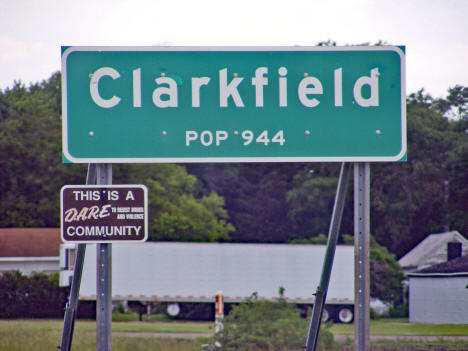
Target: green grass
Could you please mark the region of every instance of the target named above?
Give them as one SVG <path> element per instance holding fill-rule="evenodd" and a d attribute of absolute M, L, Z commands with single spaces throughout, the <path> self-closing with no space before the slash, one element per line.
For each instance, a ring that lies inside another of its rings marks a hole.
<path fill-rule="evenodd" d="M 63 321 L 59 320 L 0 320 L 0 351 L 45 351 L 55 350 L 60 343 Z M 468 335 L 468 325 L 443 325 L 409 324 L 407 319 L 380 319 L 371 321 L 371 334 L 378 335 L 422 335 L 445 336 L 461 336 Z M 141 350 L 180 351 L 200 351 L 201 344 L 209 342 L 207 338 L 187 339 L 174 339 L 150 338 L 134 336 L 130 337 L 118 335 L 112 335 L 112 351 L 137 351 Z M 131 321 L 133 322 L 112 322 L 112 329 L 116 332 L 138 332 L 213 333 L 213 323 L 207 322 L 145 322 Z M 373 343 L 377 350 L 421 351 L 426 350 L 466 350 L 466 341 L 441 342 L 432 342 L 428 343 L 398 340 L 400 341 L 381 341 Z M 96 351 L 96 322 L 88 320 L 76 320 L 72 351 Z M 344 325 L 336 324 L 331 327 L 332 332 L 336 334 L 353 334 L 353 325 Z M 442 345 L 438 349 L 437 345 Z"/>
<path fill-rule="evenodd" d="M 157 332 L 190 333 L 213 333 L 213 323 L 207 322 L 143 322 L 134 321 L 130 322 L 112 322 L 112 330 L 116 332 Z M 48 331 L 61 331 L 63 327 L 63 321 L 61 320 L 38 319 L 34 320 L 28 319 L 30 320 L 0 320 L 0 330 L 9 327 L 22 329 Z M 94 332 L 96 329 L 96 321 L 86 320 L 77 320 L 75 323 L 75 330 L 78 332 Z"/>
<path fill-rule="evenodd" d="M 55 350 L 60 343 L 63 324 L 62 320 L 0 320 L 0 351 L 45 351 Z M 206 338 L 188 339 L 173 339 L 134 337 L 116 335 L 112 336 L 112 351 L 119 351 L 159 350 L 168 351 L 199 351 L 201 344 L 208 342 Z M 192 333 L 205 332 L 211 332 L 210 323 L 184 323 L 176 322 L 172 323 L 146 322 L 113 322 L 113 331 L 128 332 L 188 332 Z M 96 351 L 96 322 L 79 320 L 75 323 L 75 329 L 72 346 L 72 350 L 87 351 Z"/>
<path fill-rule="evenodd" d="M 447 325 L 413 324 L 409 323 L 407 319 L 378 319 L 371 321 L 370 331 L 372 335 L 395 335 L 402 336 L 406 335 L 451 336 L 468 336 L 468 325 Z M 205 333 L 212 333 L 214 323 L 208 322 L 152 321 L 148 322 L 146 321 L 114 322 L 112 324 L 112 330 L 116 332 L 142 332 Z M 61 332 L 63 325 L 63 320 L 35 319 L 37 320 L 0 320 L 0 330 L 7 328 L 25 329 L 35 331 L 52 331 Z M 96 328 L 96 322 L 89 320 L 77 320 L 75 326 L 76 332 L 95 332 Z M 354 326 L 345 324 L 333 324 L 330 330 L 335 334 L 339 334 L 352 335 L 354 331 Z"/>
<path fill-rule="evenodd" d="M 458 325 L 454 324 L 444 325 L 422 324 L 409 323 L 407 319 L 390 319 L 385 318 L 383 319 L 371 320 L 370 327 L 370 335 L 388 335 L 409 336 L 413 335 L 434 336 L 468 336 L 468 325 Z M 345 324 L 335 324 L 331 327 L 331 331 L 335 334 L 341 334 L 350 335 L 354 333 L 354 326 Z"/>

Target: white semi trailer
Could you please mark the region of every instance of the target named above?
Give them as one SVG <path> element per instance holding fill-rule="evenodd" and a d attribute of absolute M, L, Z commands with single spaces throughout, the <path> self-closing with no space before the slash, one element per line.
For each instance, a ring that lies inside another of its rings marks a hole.
<path fill-rule="evenodd" d="M 208 306 L 214 311 L 215 295 L 217 291 L 223 291 L 226 305 L 238 303 L 255 293 L 258 299 L 275 300 L 279 297 L 279 289 L 284 287 L 284 297 L 287 302 L 296 304 L 304 310 L 314 304 L 314 294 L 319 283 L 326 247 L 321 245 L 259 244 L 146 242 L 145 243 L 112 244 L 112 301 L 140 302 L 145 304 L 158 302 L 166 304 L 168 314 L 174 317 L 188 315 L 188 311 L 201 306 Z M 336 253 L 324 313 L 324 318 L 346 323 L 352 323 L 354 310 L 354 248 L 350 246 L 337 246 Z M 87 247 L 80 292 L 80 300 L 96 300 L 96 245 L 89 244 Z M 66 286 L 70 284 L 73 273 L 75 244 L 62 244 L 60 256 L 61 260 L 60 285 Z"/>

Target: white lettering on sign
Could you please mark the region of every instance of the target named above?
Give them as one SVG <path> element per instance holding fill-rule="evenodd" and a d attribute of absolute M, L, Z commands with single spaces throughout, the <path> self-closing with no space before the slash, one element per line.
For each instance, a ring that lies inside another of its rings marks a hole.
<path fill-rule="evenodd" d="M 377 67 L 370 70 L 370 76 L 361 76 L 355 81 L 352 92 L 355 101 L 360 107 L 379 107 L 379 72 Z M 219 78 L 219 107 L 228 107 L 231 99 L 235 107 L 246 107 L 238 88 L 245 79 L 232 72 L 232 78 L 228 76 L 228 67 L 218 70 Z M 173 78 L 167 77 L 154 78 L 157 85 L 152 94 L 152 100 L 155 107 L 162 108 L 179 108 L 179 86 Z M 120 73 L 112 67 L 102 67 L 91 74 L 90 89 L 91 98 L 97 106 L 104 108 L 111 108 L 117 106 L 122 98 L 115 96 L 107 99 L 100 95 L 99 84 L 102 78 L 108 76 L 115 80 L 120 77 Z M 317 77 L 306 75 L 301 79 L 297 87 L 297 98 L 305 108 L 316 108 L 320 103 L 317 95 L 324 95 L 324 88 L 321 81 Z M 268 89 L 269 81 L 267 75 L 269 71 L 267 67 L 257 67 L 251 81 L 255 95 L 255 106 L 260 108 L 264 107 L 264 90 Z M 212 77 L 191 77 L 191 106 L 196 109 L 201 106 L 203 87 L 209 85 Z M 287 77 L 288 71 L 286 67 L 279 67 L 278 72 L 278 107 L 288 107 L 288 81 Z M 340 66 L 333 71 L 333 81 L 334 107 L 343 107 L 343 70 Z M 133 107 L 138 108 L 142 107 L 141 68 L 137 68 L 132 71 L 133 97 Z M 366 98 L 363 92 L 364 86 L 369 86 L 370 93 Z M 204 139 L 207 144 L 209 139 Z M 205 138 L 210 137 L 205 134 Z"/>
<path fill-rule="evenodd" d="M 90 219 L 95 219 L 104 218 L 110 216 L 109 209 L 112 205 L 105 205 L 101 207 L 98 206 L 84 207 L 79 211 L 75 208 L 71 208 L 65 211 L 64 215 L 64 221 L 68 223 L 78 221 L 82 221 Z"/>
<path fill-rule="evenodd" d="M 99 236 L 103 237 L 114 236 L 133 236 L 131 235 L 139 236 L 142 228 L 141 226 L 68 226 L 66 232 L 69 237 L 78 236 L 76 237 L 89 236 Z"/>
<path fill-rule="evenodd" d="M 111 190 L 113 191 L 108 191 L 107 194 L 107 199 L 110 200 L 116 201 L 119 200 L 119 192 L 115 190 Z"/>
<path fill-rule="evenodd" d="M 187 147 L 191 146 L 198 141 L 201 145 L 206 147 L 214 145 L 216 146 L 220 146 L 222 142 L 226 141 L 229 137 L 229 133 L 224 130 L 219 130 L 215 131 L 204 130 L 200 134 L 196 131 L 185 131 L 186 136 L 185 141 Z M 266 130 L 264 130 L 257 135 L 256 138 L 254 132 L 250 130 L 245 130 L 240 133 L 238 131 L 234 133 L 234 137 L 241 138 L 244 146 L 251 144 L 255 139 L 255 142 L 266 146 L 271 143 L 282 146 L 286 143 L 283 130 L 280 130 L 273 134 Z M 273 135 L 274 136 L 270 139 L 269 135 Z"/>
<path fill-rule="evenodd" d="M 335 106 L 337 107 L 341 107 L 343 106 L 342 97 L 342 67 L 338 69 L 334 70 L 334 88 Z"/>
<path fill-rule="evenodd" d="M 133 106 L 136 107 L 141 107 L 141 70 L 140 68 L 133 70 Z"/>
<path fill-rule="evenodd" d="M 120 77 L 119 72 L 112 68 L 108 67 L 102 67 L 95 72 L 91 75 L 90 86 L 90 93 L 93 100 L 97 105 L 103 108 L 111 108 L 115 106 L 120 102 L 120 98 L 116 96 L 112 96 L 110 99 L 106 99 L 102 98 L 99 92 L 99 82 L 104 76 L 108 76 L 115 80 Z"/>
<path fill-rule="evenodd" d="M 196 78 L 192 78 L 192 107 L 200 107 L 200 90 L 201 86 L 206 85 L 210 82 L 210 78 L 208 77 L 194 77 Z"/>
<path fill-rule="evenodd" d="M 205 130 L 200 133 L 200 135 L 195 131 L 186 131 L 186 146 L 190 146 L 192 141 L 195 141 L 199 139 L 200 143 L 204 146 L 211 146 L 214 140 L 216 146 L 220 146 L 222 141 L 228 140 L 228 132 L 223 130 L 214 131 L 214 135 L 212 131 Z"/>
<path fill-rule="evenodd" d="M 284 67 L 280 67 L 278 71 L 279 76 L 280 74 L 279 81 L 279 106 L 282 107 L 287 107 L 287 79 L 286 77 L 287 73 L 287 69 Z"/>
<path fill-rule="evenodd" d="M 142 214 L 126 214 L 126 219 L 144 219 L 144 215 Z"/>
<path fill-rule="evenodd" d="M 228 107 L 228 97 L 232 97 L 237 108 L 238 107 L 244 107 L 244 104 L 237 89 L 239 84 L 241 83 L 244 78 L 236 77 L 231 80 L 231 82 L 227 83 L 227 69 L 225 68 L 219 71 L 219 85 L 220 103 L 220 107 Z"/>
<path fill-rule="evenodd" d="M 268 68 L 264 67 L 260 67 L 256 69 L 255 73 L 255 77 L 252 78 L 252 85 L 255 86 L 255 95 L 256 107 L 263 107 L 264 104 L 263 99 L 263 87 L 267 85 L 268 85 L 268 79 L 263 76 L 263 75 L 268 73 Z"/>
<path fill-rule="evenodd" d="M 99 190 L 89 191 L 91 190 L 86 191 L 82 191 L 74 190 L 76 191 L 71 191 L 73 192 L 75 201 L 81 201 L 85 200 L 88 201 L 95 200 L 93 201 L 98 201 L 101 199 Z"/>
<path fill-rule="evenodd" d="M 379 73 L 377 68 L 371 69 L 371 77 L 364 76 L 359 78 L 356 82 L 353 90 L 354 98 L 359 105 L 363 107 L 375 106 L 379 106 L 378 90 L 378 81 Z M 362 89 L 364 85 L 370 86 L 370 94 L 369 98 L 364 98 L 362 95 Z"/>
<path fill-rule="evenodd" d="M 74 196 L 74 200 L 77 201 L 99 201 L 103 198 L 107 198 L 107 200 L 112 200 L 114 201 L 119 200 L 119 195 L 118 191 L 114 190 L 106 191 L 105 189 L 102 193 L 98 190 L 74 190 L 72 192 Z"/>
<path fill-rule="evenodd" d="M 172 78 L 166 77 L 161 77 L 154 80 L 159 85 L 167 83 L 168 87 L 159 87 L 154 90 L 153 95 L 153 101 L 154 105 L 161 108 L 176 107 L 178 106 L 178 96 L 177 83 Z M 163 100 L 162 96 L 167 96 L 167 98 Z"/>
<path fill-rule="evenodd" d="M 314 94 L 323 94 L 323 88 L 321 82 L 317 78 L 313 77 L 307 77 L 302 79 L 298 87 L 298 96 L 302 104 L 307 107 L 316 107 L 320 102 L 315 98 L 311 98 L 307 95 Z"/>
<path fill-rule="evenodd" d="M 202 145 L 207 146 L 211 145 L 213 141 L 213 134 L 209 131 L 203 131 L 200 136 L 200 140 L 202 144 Z"/>

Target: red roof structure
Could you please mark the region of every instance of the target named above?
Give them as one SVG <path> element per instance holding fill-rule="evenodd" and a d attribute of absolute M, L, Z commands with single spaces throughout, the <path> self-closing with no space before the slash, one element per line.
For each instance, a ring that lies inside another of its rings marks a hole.
<path fill-rule="evenodd" d="M 0 257 L 59 257 L 59 248 L 61 243 L 60 228 L 0 228 Z"/>

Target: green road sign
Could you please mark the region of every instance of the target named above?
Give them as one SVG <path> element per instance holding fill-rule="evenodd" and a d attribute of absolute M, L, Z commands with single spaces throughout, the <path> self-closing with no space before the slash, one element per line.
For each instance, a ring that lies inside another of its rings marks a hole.
<path fill-rule="evenodd" d="M 291 162 L 314 161 L 396 161 L 406 158 L 405 58 L 401 47 L 376 47 L 66 47 L 62 48 L 63 152 L 66 159 L 76 163 L 149 162 Z"/>

